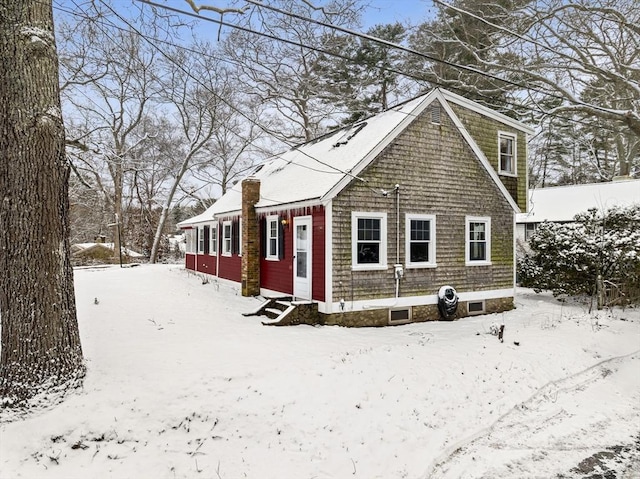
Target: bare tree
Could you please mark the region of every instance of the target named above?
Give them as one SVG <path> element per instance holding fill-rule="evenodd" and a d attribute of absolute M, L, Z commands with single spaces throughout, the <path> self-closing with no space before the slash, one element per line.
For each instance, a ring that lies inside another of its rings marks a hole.
<path fill-rule="evenodd" d="M 73 138 L 89 147 L 72 151 L 73 168 L 83 179 L 86 185 L 97 189 L 112 212 L 112 219 L 117 225 L 119 231 L 114 232 L 114 254 L 118 256 L 120 249 L 120 231 L 125 225 L 124 211 L 133 199 L 134 177 L 136 171 L 132 151 L 148 139 L 142 126 L 145 116 L 154 108 L 159 89 L 157 65 L 157 52 L 134 30 L 107 28 L 104 20 L 106 13 L 97 9 L 86 11 L 78 24 L 62 24 L 61 66 L 62 72 L 63 99 L 68 113 L 68 128 Z M 148 33 L 157 31 L 156 26 L 152 23 L 146 26 Z"/>
<path fill-rule="evenodd" d="M 14 1 L 4 0 L 0 4 L 0 71 L 2 88 L 0 95 L 0 250 L 0 311 L 1 321 L 0 400 L 3 406 L 23 404 L 40 392 L 69 387 L 80 383 L 85 371 L 78 329 L 68 237 L 69 206 L 67 196 L 69 166 L 65 157 L 65 134 L 60 104 L 56 45 L 54 39 L 51 1 L 35 0 Z"/>
<path fill-rule="evenodd" d="M 167 190 L 162 203 L 160 216 L 156 228 L 150 258 L 150 262 L 156 262 L 164 228 L 179 189 L 188 173 L 212 162 L 207 153 L 208 146 L 220 132 L 228 128 L 222 115 L 235 103 L 234 110 L 240 107 L 242 102 L 236 102 L 237 98 L 232 98 L 233 82 L 228 71 L 224 70 L 216 58 L 207 54 L 211 49 L 210 45 L 204 44 L 190 48 L 192 53 L 196 48 L 200 50 L 200 55 L 186 55 L 183 50 L 177 49 L 166 55 L 164 61 L 166 74 L 162 81 L 164 94 L 163 100 L 173 112 L 173 121 L 176 128 L 175 138 L 181 146 L 169 160 L 168 167 Z"/>
<path fill-rule="evenodd" d="M 308 141 L 323 132 L 329 123 L 334 123 L 338 111 L 335 102 L 326 101 L 326 82 L 319 64 L 320 52 L 304 47 L 323 49 L 333 34 L 330 30 L 313 23 L 261 6 L 256 2 L 249 2 L 253 8 L 238 21 L 249 28 L 258 30 L 276 39 L 265 38 L 245 31 L 234 31 L 229 34 L 225 47 L 227 57 L 240 65 L 243 74 L 240 79 L 244 85 L 245 94 L 255 97 L 272 112 L 273 127 L 270 133 L 286 142 Z M 354 25 L 358 21 L 361 8 L 358 0 L 333 0 L 322 10 L 309 3 L 296 0 L 279 0 L 268 4 L 272 8 L 306 17 L 313 17 L 344 26 Z"/>
<path fill-rule="evenodd" d="M 582 122 L 605 123 L 610 133 L 618 165 L 618 174 L 627 175 L 631 173 L 633 164 L 637 169 L 640 152 L 640 26 L 640 10 L 635 0 L 577 0 L 570 2 L 555 0 L 528 1 L 519 6 L 508 2 L 503 6 L 503 21 L 499 24 L 482 15 L 482 6 L 477 4 L 472 12 L 463 2 L 448 2 L 433 0 L 452 15 L 471 20 L 474 24 L 481 23 L 490 34 L 482 46 L 468 41 L 465 29 L 449 30 L 450 38 L 485 71 L 510 81 L 510 86 L 528 94 L 529 105 L 535 107 L 543 115 L 569 117 Z M 496 7 L 496 2 L 487 0 L 487 4 Z M 549 97 L 558 100 L 550 104 Z"/>

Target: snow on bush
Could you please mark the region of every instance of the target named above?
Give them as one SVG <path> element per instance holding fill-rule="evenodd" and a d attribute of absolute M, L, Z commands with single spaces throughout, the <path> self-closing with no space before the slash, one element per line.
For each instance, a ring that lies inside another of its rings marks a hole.
<path fill-rule="evenodd" d="M 525 255 L 518 263 L 518 273 L 522 286 L 533 287 L 536 291 L 549 290 L 556 295 L 596 294 L 596 279 L 601 275 L 602 281 L 622 285 L 639 285 L 640 279 L 640 204 L 627 207 L 613 207 L 603 212 L 594 208 L 574 216 L 574 222 L 567 224 L 561 224 L 546 222 L 541 223 L 530 241 L 531 252 Z"/>

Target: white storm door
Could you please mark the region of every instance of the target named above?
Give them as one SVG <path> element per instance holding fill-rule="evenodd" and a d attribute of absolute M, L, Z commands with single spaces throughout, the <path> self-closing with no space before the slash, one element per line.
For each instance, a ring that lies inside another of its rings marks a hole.
<path fill-rule="evenodd" d="M 305 299 L 311 299 L 311 273 L 312 243 L 311 239 L 312 225 L 312 220 L 310 216 L 303 217 L 294 217 L 293 221 L 294 229 L 294 265 L 293 269 L 294 279 L 293 293 L 296 298 Z"/>

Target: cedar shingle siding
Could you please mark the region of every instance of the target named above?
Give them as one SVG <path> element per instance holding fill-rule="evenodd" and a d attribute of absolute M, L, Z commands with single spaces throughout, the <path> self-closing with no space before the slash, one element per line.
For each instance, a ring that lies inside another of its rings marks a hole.
<path fill-rule="evenodd" d="M 426 109 L 360 176 L 365 182 L 355 180 L 333 201 L 333 274 L 334 298 L 344 298 L 348 301 L 364 299 L 392 297 L 396 294 L 393 265 L 396 261 L 396 197 L 393 189 L 395 184 L 400 184 L 400 223 L 399 262 L 406 265 L 405 248 L 405 214 L 430 214 L 436 216 L 436 254 L 437 268 L 405 269 L 405 275 L 400 284 L 400 296 L 436 294 L 440 286 L 450 284 L 460 291 L 478 291 L 513 287 L 513 210 L 443 109 L 440 124 L 431 123 L 430 109 Z M 383 271 L 352 271 L 351 211 L 387 212 L 387 269 Z M 491 216 L 491 266 L 465 266 L 465 216 Z M 484 129 L 495 132 L 494 144 L 497 156 L 497 125 L 483 120 Z M 378 192 L 382 189 L 390 191 L 386 198 Z M 518 156 L 526 150 L 518 146 Z"/>
<path fill-rule="evenodd" d="M 526 181 L 527 155 L 526 135 L 502 123 L 460 106 L 452 103 L 451 107 L 482 150 L 490 163 L 498 173 L 499 169 L 498 131 L 513 133 L 517 138 L 516 154 L 517 178 L 500 175 L 501 180 L 522 211 L 526 211 L 527 189 Z"/>

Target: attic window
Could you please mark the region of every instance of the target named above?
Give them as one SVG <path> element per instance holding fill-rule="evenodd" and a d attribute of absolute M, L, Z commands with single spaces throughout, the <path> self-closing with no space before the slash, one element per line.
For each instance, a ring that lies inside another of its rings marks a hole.
<path fill-rule="evenodd" d="M 343 135 L 337 142 L 333 144 L 333 147 L 339 147 L 345 145 L 363 129 L 368 123 L 365 122 L 355 125 L 343 134 Z"/>
<path fill-rule="evenodd" d="M 514 134 L 503 132 L 498 132 L 499 154 L 499 174 L 515 176 L 516 172 L 516 157 L 517 159 L 516 151 L 517 139 Z"/>
<path fill-rule="evenodd" d="M 441 107 L 439 103 L 435 102 L 431 105 L 430 111 L 431 109 L 431 119 L 432 123 L 439 124 L 441 123 Z"/>

